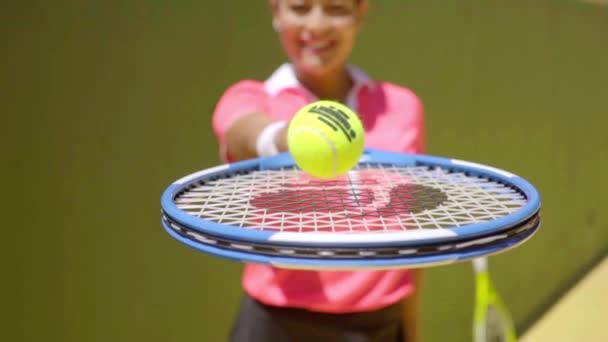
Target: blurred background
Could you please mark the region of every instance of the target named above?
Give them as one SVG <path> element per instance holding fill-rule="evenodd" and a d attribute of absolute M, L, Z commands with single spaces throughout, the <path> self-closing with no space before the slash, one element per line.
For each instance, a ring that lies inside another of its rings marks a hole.
<path fill-rule="evenodd" d="M 8 218 L 3 230 L 3 341 L 225 341 L 241 295 L 240 282 L 241 265 L 203 255 L 174 242 L 160 226 L 160 196 L 165 187 L 182 175 L 220 163 L 209 119 L 217 99 L 228 86 L 242 78 L 265 79 L 285 58 L 271 25 L 267 2 L 246 0 L 208 1 L 127 0 L 83 1 L 18 1 L 0 5 L 2 136 L 2 177 L 5 181 L 4 211 Z M 521 335 L 608 252 L 608 182 L 601 180 L 608 172 L 608 6 L 567 0 L 507 1 L 372 0 L 369 15 L 352 61 L 377 78 L 408 86 L 421 97 L 427 109 L 428 153 L 486 163 L 517 173 L 537 186 L 543 198 L 543 224 L 539 233 L 522 247 L 490 259 L 494 278 L 516 321 Z M 424 291 L 424 341 L 470 341 L 474 286 L 470 263 L 429 269 Z"/>

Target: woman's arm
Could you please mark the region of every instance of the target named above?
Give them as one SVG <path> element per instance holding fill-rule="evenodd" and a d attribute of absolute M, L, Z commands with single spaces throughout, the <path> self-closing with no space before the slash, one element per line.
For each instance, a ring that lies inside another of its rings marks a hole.
<path fill-rule="evenodd" d="M 420 314 L 422 281 L 423 275 L 423 269 L 410 269 L 415 290 L 413 294 L 405 299 L 403 305 L 402 320 L 405 342 L 420 342 L 421 340 Z"/>
<path fill-rule="evenodd" d="M 226 132 L 225 139 L 227 152 L 235 161 L 258 157 L 257 149 L 256 148 L 258 139 L 263 130 L 275 121 L 264 113 L 252 113 L 243 116 L 235 120 L 229 127 Z M 287 151 L 286 132 L 286 126 L 278 130 L 274 137 L 274 142 L 280 152 Z"/>

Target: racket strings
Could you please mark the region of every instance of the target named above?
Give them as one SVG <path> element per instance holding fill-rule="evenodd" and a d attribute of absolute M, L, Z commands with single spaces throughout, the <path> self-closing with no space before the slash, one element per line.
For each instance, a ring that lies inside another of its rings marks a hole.
<path fill-rule="evenodd" d="M 197 183 L 177 196 L 174 201 L 178 208 L 195 216 L 219 223 L 252 229 L 298 232 L 379 232 L 419 229 L 443 229 L 500 218 L 516 211 L 527 203 L 525 196 L 513 188 L 486 178 L 458 172 L 453 172 L 437 167 L 430 168 L 425 166 L 400 167 L 369 163 L 360 165 L 346 176 L 330 181 L 314 180 L 295 168 L 271 170 L 253 170 L 222 178 Z"/>

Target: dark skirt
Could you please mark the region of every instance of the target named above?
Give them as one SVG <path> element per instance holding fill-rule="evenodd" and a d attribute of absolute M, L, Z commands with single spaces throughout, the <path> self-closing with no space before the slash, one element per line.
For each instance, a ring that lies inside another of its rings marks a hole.
<path fill-rule="evenodd" d="M 372 312 L 337 314 L 322 313 L 294 308 L 282 308 L 265 305 L 245 294 L 241 303 L 239 312 L 230 336 L 230 342 L 281 342 L 285 341 L 330 342 L 404 342 L 401 317 L 402 311 L 400 303 Z"/>

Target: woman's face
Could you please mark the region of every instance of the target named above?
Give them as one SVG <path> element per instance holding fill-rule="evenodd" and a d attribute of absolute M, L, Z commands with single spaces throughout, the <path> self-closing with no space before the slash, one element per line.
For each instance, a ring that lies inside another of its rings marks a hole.
<path fill-rule="evenodd" d="M 344 66 L 349 57 L 366 10 L 366 0 L 270 0 L 273 11 L 273 25 L 278 32 L 285 51 L 296 68 L 301 71 L 316 75 L 320 75 Z"/>

